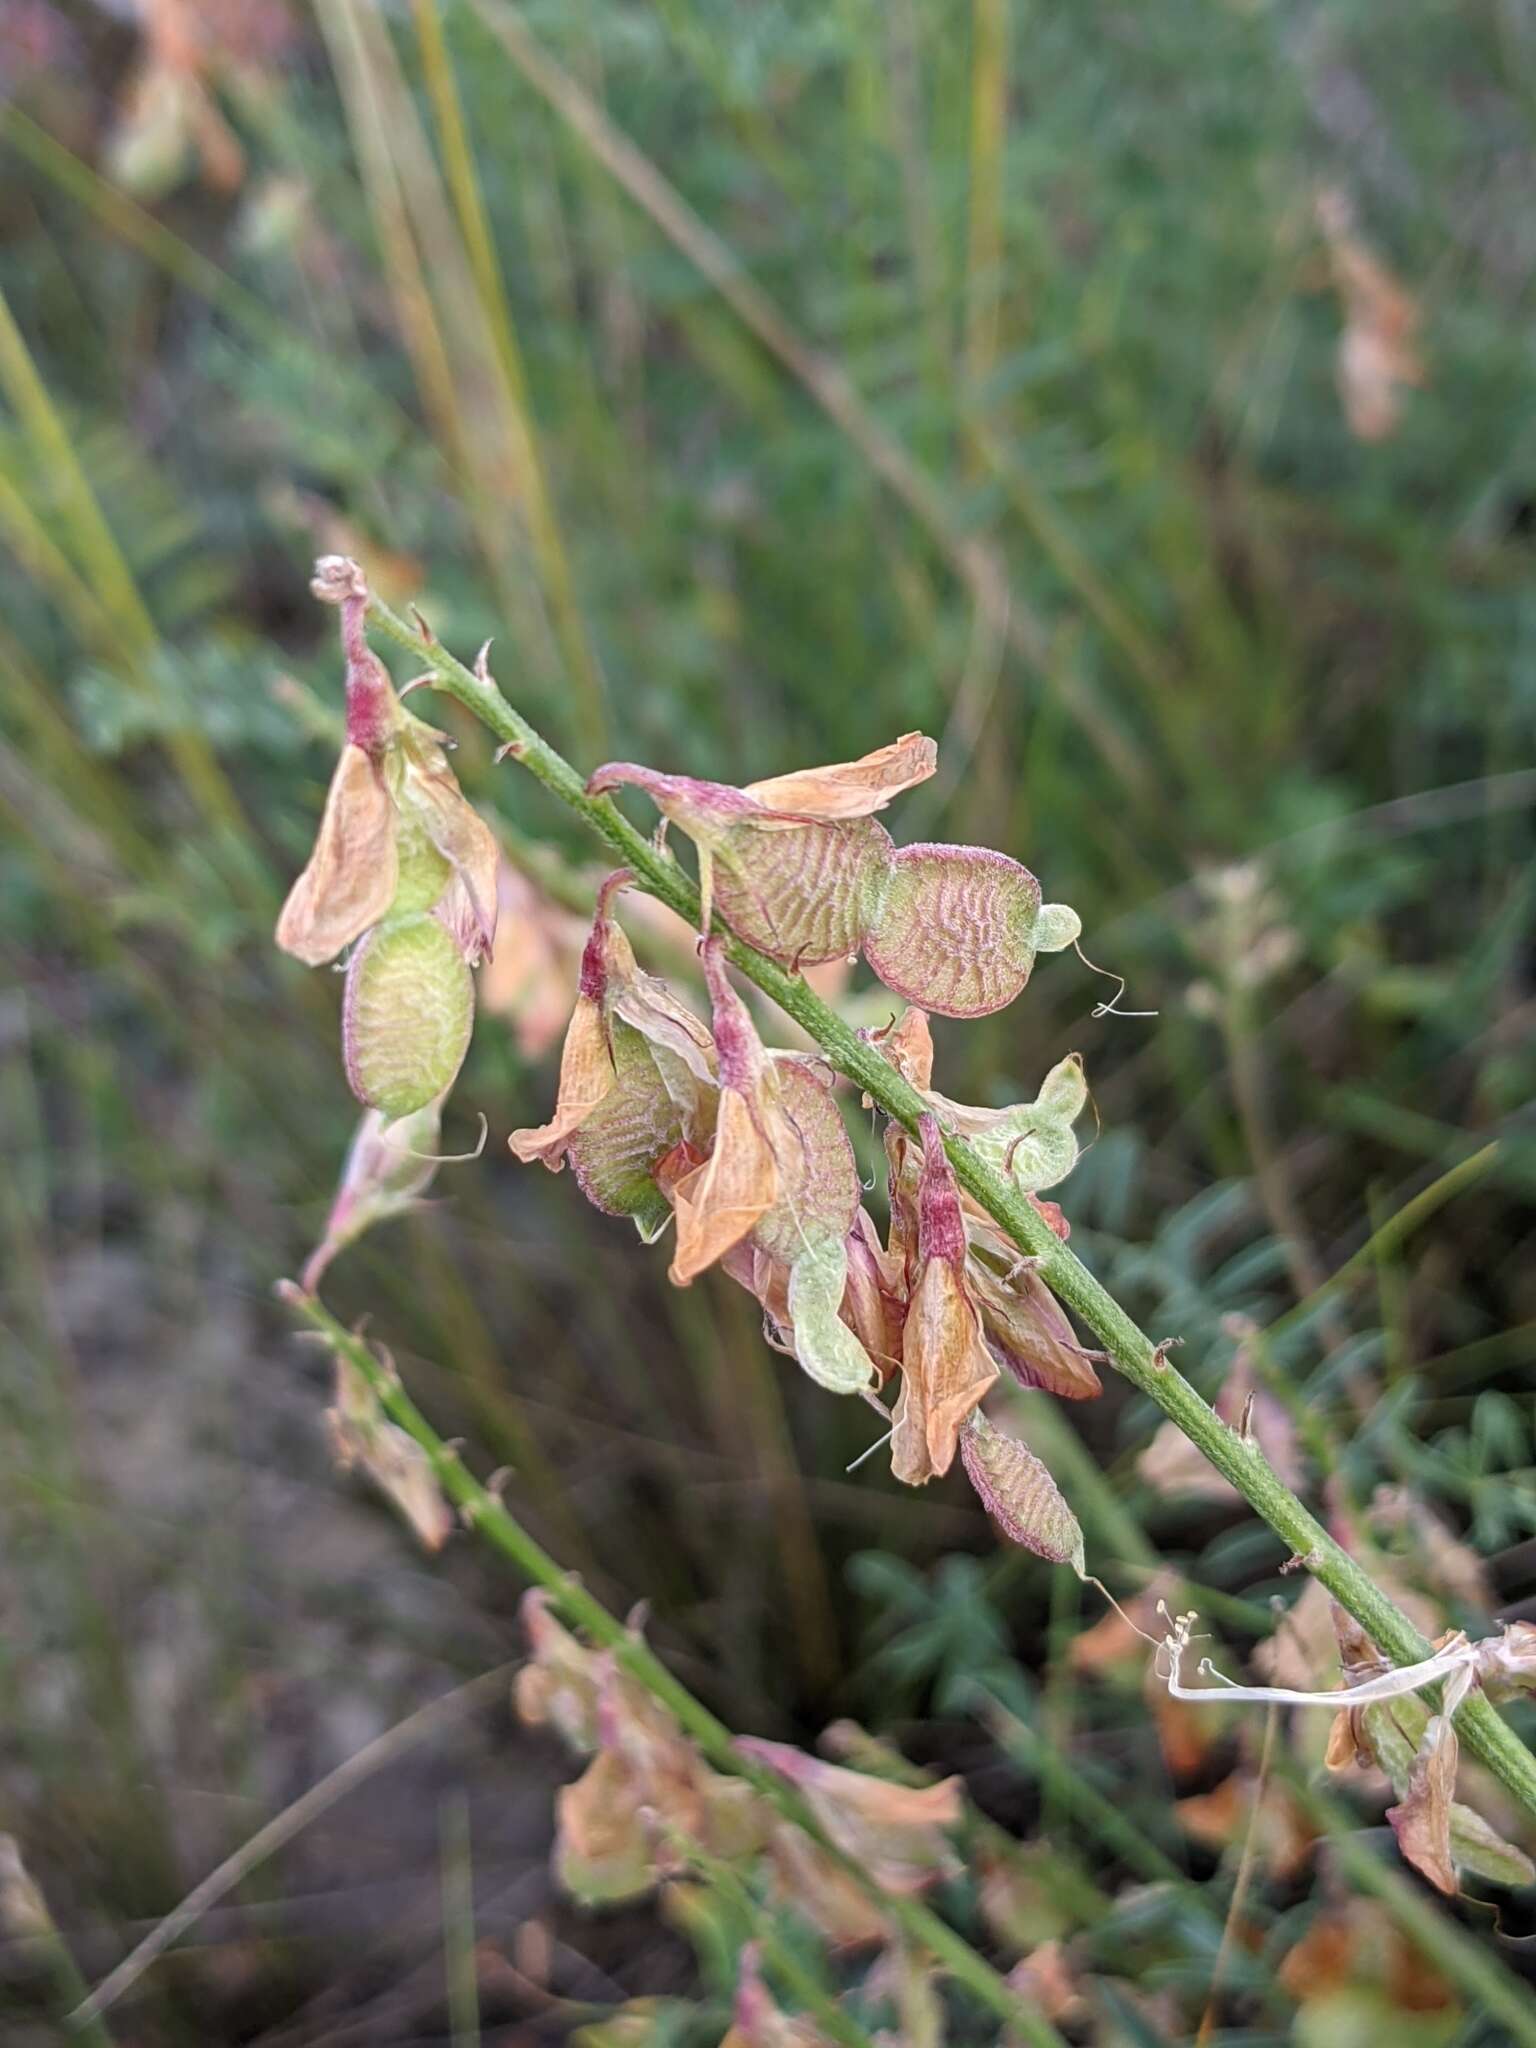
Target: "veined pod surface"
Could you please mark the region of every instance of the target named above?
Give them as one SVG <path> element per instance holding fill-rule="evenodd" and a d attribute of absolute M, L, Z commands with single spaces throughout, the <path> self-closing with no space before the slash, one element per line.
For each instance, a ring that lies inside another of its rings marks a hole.
<path fill-rule="evenodd" d="M 654 1235 L 670 1216 L 669 1204 L 651 1175 L 656 1162 L 684 1136 L 684 1118 L 666 1087 L 651 1048 L 638 1030 L 614 1016 L 609 1027 L 614 1083 L 568 1140 L 568 1155 L 583 1193 L 601 1212 L 631 1217 L 647 1237 Z"/>
<path fill-rule="evenodd" d="M 784 964 L 799 968 L 855 955 L 879 912 L 888 885 L 894 849 L 889 835 L 875 818 L 769 826 L 758 823 L 733 826 L 714 849 L 714 903 L 734 933 Z"/>
<path fill-rule="evenodd" d="M 451 1085 L 467 1051 L 473 1020 L 473 980 L 450 933 L 430 914 L 414 914 L 381 923 L 358 945 L 348 966 L 343 1014 L 343 1049 L 348 1080 L 358 1099 L 392 1119 L 413 1113 Z"/>
<path fill-rule="evenodd" d="M 894 856 L 883 901 L 864 943 L 865 958 L 884 984 L 911 1002 L 945 1016 L 968 1018 L 990 1013 L 1010 1003 L 1026 985 L 1037 952 L 1070 946 L 1081 925 L 1066 905 L 1042 905 L 1039 881 L 1019 863 L 988 848 L 918 843 L 899 850 Z"/>

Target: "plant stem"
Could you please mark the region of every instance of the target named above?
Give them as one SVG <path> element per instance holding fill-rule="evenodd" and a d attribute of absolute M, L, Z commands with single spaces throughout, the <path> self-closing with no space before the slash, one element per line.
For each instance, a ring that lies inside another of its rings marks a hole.
<path fill-rule="evenodd" d="M 361 1339 L 349 1332 L 319 1301 L 288 1281 L 278 1286 L 280 1297 L 365 1378 L 387 1415 L 426 1452 L 446 1497 L 458 1508 L 464 1521 L 547 1593 L 566 1621 L 612 1652 L 617 1662 L 666 1707 L 712 1765 L 749 1781 L 760 1796 L 813 1841 L 913 1943 L 930 1951 L 941 1968 L 1041 2048 L 1066 2048 L 1062 2038 L 963 1937 L 916 1898 L 886 1892 L 859 1861 L 833 1843 L 802 1796 L 770 1770 L 739 1753 L 730 1730 L 678 1681 L 642 1638 L 618 1620 L 574 1577 L 562 1569 L 432 1428 L 399 1383 Z"/>
<path fill-rule="evenodd" d="M 946 1133 L 945 1146 L 960 1184 L 1039 1266 L 1042 1279 L 1094 1335 L 1116 1369 L 1164 1412 L 1397 1665 L 1426 1658 L 1431 1647 L 1412 1623 L 1280 1479 L 1256 1445 L 1228 1427 L 1014 1186 L 984 1163 L 964 1141 Z M 485 673 L 477 675 L 374 596 L 370 611 L 380 629 L 426 667 L 435 683 L 471 711 L 548 790 L 584 818 L 646 890 L 697 926 L 700 908 L 697 889 L 675 859 L 630 823 L 607 796 L 589 796 L 578 772 L 533 729 Z M 928 1103 L 872 1045 L 825 1004 L 801 979 L 720 927 L 729 959 L 817 1042 L 835 1068 L 869 1095 L 883 1111 L 914 1133 Z M 1456 1727 L 1467 1747 L 1529 1812 L 1536 1815 L 1536 1759 L 1482 1696 L 1473 1694 L 1456 1714 Z"/>

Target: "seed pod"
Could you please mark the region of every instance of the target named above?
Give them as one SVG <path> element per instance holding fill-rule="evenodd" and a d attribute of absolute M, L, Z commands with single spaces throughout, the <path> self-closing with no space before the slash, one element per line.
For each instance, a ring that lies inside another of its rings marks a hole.
<path fill-rule="evenodd" d="M 959 1441 L 965 1472 L 990 1515 L 1008 1538 L 1051 1562 L 1069 1563 L 1081 1578 L 1086 1570 L 1082 1530 L 1047 1468 L 1025 1444 L 996 1430 L 979 1409 L 969 1419 Z"/>
<path fill-rule="evenodd" d="M 358 1099 L 392 1119 L 417 1111 L 453 1084 L 467 1050 L 473 1021 L 473 981 L 452 936 L 433 915 L 415 914 L 378 925 L 357 947 L 348 966 L 343 1014 L 343 1051 L 348 1080 Z"/>
<path fill-rule="evenodd" d="M 1040 884 L 1023 865 L 989 849 L 919 843 L 896 852 L 879 914 L 864 941 L 865 958 L 884 984 L 911 1002 L 950 1017 L 975 1017 L 1000 1009 L 1013 1000 L 1027 983 L 1037 952 L 1068 946 L 1080 931 L 1080 921 L 1065 905 L 1042 906 Z"/>

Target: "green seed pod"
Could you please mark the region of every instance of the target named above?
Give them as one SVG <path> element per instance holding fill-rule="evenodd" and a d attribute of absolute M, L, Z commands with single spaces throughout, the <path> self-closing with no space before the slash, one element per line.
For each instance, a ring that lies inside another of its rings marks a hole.
<path fill-rule="evenodd" d="M 569 1139 L 568 1155 L 584 1195 L 605 1214 L 630 1216 L 649 1239 L 670 1217 L 670 1207 L 652 1176 L 652 1168 L 684 1135 L 684 1118 L 666 1087 L 651 1047 L 638 1030 L 614 1017 L 609 1028 L 615 1082 Z"/>
<path fill-rule="evenodd" d="M 397 860 L 397 882 L 387 915 L 396 918 L 430 910 L 441 898 L 453 873 L 452 865 L 433 843 L 421 819 L 403 809 L 397 816 L 395 836 Z"/>
<path fill-rule="evenodd" d="M 468 1047 L 473 1019 L 473 979 L 447 929 L 429 914 L 386 919 L 357 946 L 348 968 L 343 1013 L 343 1051 L 348 1080 L 357 1098 L 392 1120 L 418 1110 L 452 1085 Z"/>
<path fill-rule="evenodd" d="M 714 902 L 732 930 L 776 959 L 797 968 L 856 955 L 865 934 L 878 917 L 889 879 L 894 848 L 887 832 L 873 817 L 770 829 L 749 822 L 731 827 L 714 850 Z"/>

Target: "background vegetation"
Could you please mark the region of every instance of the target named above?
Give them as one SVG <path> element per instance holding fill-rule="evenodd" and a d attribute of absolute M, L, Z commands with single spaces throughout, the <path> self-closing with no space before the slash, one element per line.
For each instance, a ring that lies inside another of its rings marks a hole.
<path fill-rule="evenodd" d="M 500 684 L 578 763 L 629 757 L 732 781 L 856 754 L 914 725 L 941 739 L 940 776 L 902 803 L 898 834 L 994 843 L 1036 868 L 1151 1019 L 1092 1016 L 1109 985 L 1058 959 L 1000 1016 L 939 1033 L 939 1085 L 964 1101 L 1018 1100 L 1066 1050 L 1085 1054 L 1102 1133 L 1062 1195 L 1078 1248 L 1213 1395 L 1252 1321 L 1314 1495 L 1434 1628 L 1536 1612 L 1530 955 L 1536 670 L 1536 421 L 1532 420 L 1536 15 L 1522 0 L 1332 5 L 656 0 L 79 6 L 10 0 L 0 52 L 0 805 L 3 1403 L 0 1700 L 3 1814 L 88 1977 L 313 1779 L 429 1699 L 518 1653 L 514 1587 L 459 1541 L 434 1563 L 325 1460 L 323 1360 L 293 1345 L 268 1289 L 316 1240 L 353 1116 L 335 1054 L 335 986 L 276 955 L 269 930 L 318 814 L 340 693 L 331 622 L 305 595 L 311 556 L 340 546 L 462 653 L 492 634 Z M 1003 1961 L 1059 1939 L 1066 2032 L 1103 2043 L 1192 2038 L 1244 1866 L 1212 2040 L 1494 2042 L 1487 1986 L 1531 1969 L 1529 1893 L 1442 1904 L 1397 1874 L 1368 1790 L 1304 1854 L 1286 1773 L 1311 1784 L 1315 1730 L 1278 1744 L 1260 1828 L 1246 1829 L 1261 1726 L 1146 1711 L 1142 1659 L 1083 1648 L 1098 1598 L 999 1544 L 964 1491 L 897 1492 L 862 1451 L 868 1413 L 822 1396 L 762 1346 L 751 1302 L 714 1275 L 684 1295 L 571 1185 L 512 1165 L 502 1135 L 543 1118 L 571 966 L 546 906 L 554 960 L 481 1026 L 445 1128 L 451 1150 L 491 1118 L 486 1158 L 443 1173 L 440 1205 L 351 1252 L 327 1285 L 338 1314 L 369 1313 L 419 1401 L 610 1607 L 645 1599 L 665 1659 L 735 1729 L 803 1742 L 847 1716 L 945 1772 L 1009 1835 L 1007 1910 L 962 1884 L 944 1905 Z M 500 1694 L 473 1703 L 249 1880 L 111 2018 L 123 2043 L 545 2040 L 648 1996 L 637 2039 L 719 2040 L 743 1926 L 708 1889 L 594 1918 L 571 1908 L 545 1874 L 559 1747 L 517 1729 Z M 1089 1409 L 1015 1408 L 1086 1524 L 1092 1565 L 1127 1595 L 1163 1560 L 1203 1585 L 1235 1659 L 1297 1594 L 1274 1540 L 1232 1499 L 1159 1480 L 1150 1406 L 1117 1385 Z M 1399 279 L 1397 419 L 1376 439 L 1352 430 L 1336 378 L 1354 301 L 1317 195 L 1347 193 L 1358 237 Z M 544 893 L 578 902 L 592 847 L 456 713 L 460 775 Z M 48 1957 L 19 1937 L 0 1950 L 10 2040 L 53 2039 Z M 883 1022 L 884 992 L 853 985 L 848 1014 Z M 957 1998 L 949 2038 L 993 2038 Z"/>

